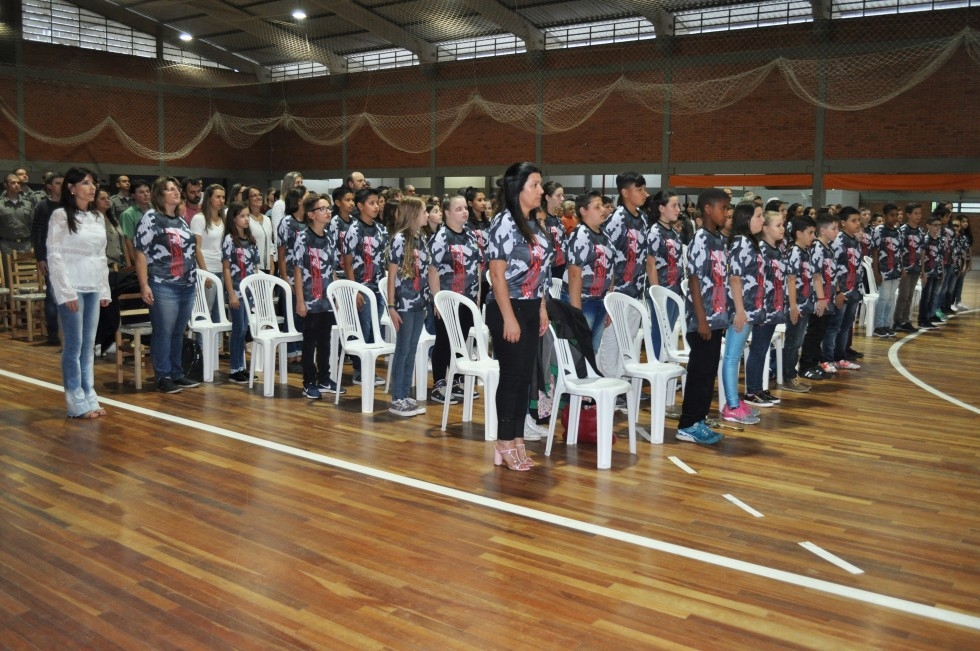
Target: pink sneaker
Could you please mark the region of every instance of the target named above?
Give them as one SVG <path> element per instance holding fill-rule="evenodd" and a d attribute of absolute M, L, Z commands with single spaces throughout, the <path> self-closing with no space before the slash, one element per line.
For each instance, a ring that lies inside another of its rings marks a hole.
<path fill-rule="evenodd" d="M 842 360 L 835 363 L 836 368 L 840 370 L 858 370 L 862 367 L 860 365 L 848 360 Z"/>
<path fill-rule="evenodd" d="M 730 408 L 727 404 L 723 407 L 722 414 L 723 419 L 727 421 L 750 425 L 758 423 L 760 419 L 752 414 L 749 407 L 742 401 L 739 406 L 735 408 Z"/>

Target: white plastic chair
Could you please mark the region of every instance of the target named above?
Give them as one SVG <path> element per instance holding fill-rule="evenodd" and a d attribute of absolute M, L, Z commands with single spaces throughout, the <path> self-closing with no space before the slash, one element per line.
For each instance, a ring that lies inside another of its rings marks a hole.
<path fill-rule="evenodd" d="M 863 303 L 858 307 L 863 311 L 859 322 L 863 322 L 865 329 L 865 333 L 866 337 L 871 337 L 873 332 L 875 319 L 876 305 L 879 295 L 877 286 L 870 257 L 864 256 L 861 262 L 868 284 L 868 291 L 864 292 L 862 284 Z"/>
<path fill-rule="evenodd" d="M 195 301 L 189 325 L 191 332 L 201 335 L 201 342 L 203 362 L 203 382 L 213 382 L 214 373 L 218 365 L 220 333 L 232 331 L 232 324 L 226 314 L 223 282 L 214 274 L 198 267 L 196 274 Z M 211 307 L 207 299 L 207 291 L 205 285 L 209 280 L 215 289 L 216 311 L 219 317 L 219 322 L 213 322 Z"/>
<path fill-rule="evenodd" d="M 372 413 L 374 408 L 374 391 L 373 380 L 377 359 L 384 355 L 393 355 L 395 351 L 395 344 L 384 341 L 381 335 L 374 292 L 362 284 L 348 280 L 338 280 L 331 283 L 326 291 L 333 306 L 340 338 L 336 369 L 343 369 L 345 355 L 357 356 L 361 362 L 361 375 L 362 413 Z M 374 343 L 366 343 L 357 308 L 357 295 L 361 296 L 371 316 Z M 342 382 L 342 373 L 338 372 L 337 379 L 338 389 Z M 339 404 L 340 395 L 339 390 L 335 396 L 335 404 Z"/>
<path fill-rule="evenodd" d="M 647 381 L 651 387 L 651 417 L 650 442 L 656 444 L 663 444 L 665 414 L 668 394 L 674 396 L 677 379 L 685 374 L 684 368 L 675 363 L 661 362 L 654 358 L 651 334 L 651 325 L 650 318 L 642 302 L 621 293 L 609 293 L 604 299 L 604 304 L 611 317 L 613 326 L 623 361 L 624 374 L 631 379 L 633 395 L 638 403 L 643 381 Z M 640 344 L 635 335 L 635 330 L 630 328 L 631 324 L 639 321 L 642 343 L 647 352 L 647 361 L 642 361 Z"/>
<path fill-rule="evenodd" d="M 559 300 L 561 296 L 563 282 L 561 278 L 552 278 L 548 289 L 549 295 L 552 299 Z"/>
<path fill-rule="evenodd" d="M 287 384 L 287 346 L 289 342 L 302 341 L 303 335 L 295 329 L 292 309 L 285 310 L 286 331 L 281 331 L 279 318 L 275 311 L 275 291 L 278 287 L 287 297 L 293 292 L 288 283 L 280 278 L 269 274 L 257 273 L 248 276 L 241 281 L 240 290 L 245 304 L 249 328 L 252 338 L 252 352 L 250 361 L 249 388 L 253 386 L 257 363 L 260 363 L 263 375 L 263 395 L 270 398 L 274 393 L 274 380 L 276 368 L 276 354 L 278 350 L 279 384 Z"/>
<path fill-rule="evenodd" d="M 617 396 L 625 394 L 627 402 L 630 454 L 636 454 L 636 431 L 635 426 L 638 410 L 638 400 L 629 382 L 621 379 L 600 377 L 586 360 L 587 378 L 578 378 L 570 346 L 567 340 L 558 338 L 553 327 L 549 325 L 558 365 L 558 372 L 553 399 L 553 406 L 545 455 L 550 456 L 558 414 L 561 394 L 568 394 L 570 398 L 569 405 L 568 430 L 566 436 L 566 445 L 577 445 L 578 428 L 582 399 L 589 396 L 597 405 L 597 469 L 607 469 L 611 467 L 613 420 Z"/>
<path fill-rule="evenodd" d="M 473 392 L 475 380 L 480 379 L 484 383 L 485 431 L 485 441 L 497 440 L 497 422 L 495 397 L 500 375 L 499 362 L 489 356 L 486 338 L 480 335 L 472 336 L 474 332 L 482 333 L 484 325 L 479 308 L 468 297 L 444 289 L 436 294 L 435 303 L 447 331 L 451 353 L 446 379 L 447 391 L 451 388 L 457 375 L 462 375 L 464 379 L 463 422 L 472 422 L 473 406 Z M 461 308 L 470 310 L 474 324 L 469 333 L 463 332 L 458 314 Z M 450 404 L 448 396 L 444 403 L 441 430 L 446 431 Z M 475 360 L 471 356 L 471 352 L 475 352 Z M 473 349 L 468 344 L 472 341 Z"/>

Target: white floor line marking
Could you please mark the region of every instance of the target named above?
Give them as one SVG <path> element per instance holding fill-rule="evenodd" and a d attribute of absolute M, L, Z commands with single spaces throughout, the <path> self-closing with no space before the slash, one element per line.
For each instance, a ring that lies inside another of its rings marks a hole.
<path fill-rule="evenodd" d="M 669 456 L 668 459 L 677 466 L 685 472 L 689 474 L 697 474 L 697 472 L 677 457 L 675 456 Z"/>
<path fill-rule="evenodd" d="M 805 541 L 799 543 L 799 545 L 820 557 L 852 574 L 863 574 L 864 571 L 831 553 L 810 542 Z"/>
<path fill-rule="evenodd" d="M 900 362 L 898 354 L 900 349 L 905 343 L 913 340 L 922 334 L 922 330 L 908 336 L 898 341 L 891 346 L 888 354 L 889 360 L 895 369 L 902 375 L 911 382 L 922 389 L 957 406 L 980 415 L 980 408 L 974 406 L 959 400 L 942 392 L 921 380 L 909 372 Z M 956 315 L 980 312 L 980 308 L 958 313 Z"/>
<path fill-rule="evenodd" d="M 101 403 L 279 452 L 318 463 L 484 507 L 595 536 L 601 537 L 780 582 L 829 594 L 841 598 L 854 600 L 980 631 L 980 616 L 957 612 L 772 568 L 639 535 L 558 515 L 373 468 L 247 435 L 223 428 L 152 410 L 111 399 L 100 398 Z M 0 375 L 29 384 L 63 392 L 61 386 L 0 369 Z"/>
<path fill-rule="evenodd" d="M 737 498 L 730 494 L 724 494 L 723 497 L 735 505 L 757 518 L 761 518 L 765 516 L 755 509 L 749 506 Z"/>

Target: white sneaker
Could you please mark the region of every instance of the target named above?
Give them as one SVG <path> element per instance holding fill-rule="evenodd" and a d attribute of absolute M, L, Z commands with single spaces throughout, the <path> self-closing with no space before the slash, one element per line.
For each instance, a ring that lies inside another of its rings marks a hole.
<path fill-rule="evenodd" d="M 524 439 L 527 441 L 540 441 L 543 437 L 547 437 L 549 432 L 548 428 L 538 424 L 530 414 L 526 415 L 524 430 Z"/>

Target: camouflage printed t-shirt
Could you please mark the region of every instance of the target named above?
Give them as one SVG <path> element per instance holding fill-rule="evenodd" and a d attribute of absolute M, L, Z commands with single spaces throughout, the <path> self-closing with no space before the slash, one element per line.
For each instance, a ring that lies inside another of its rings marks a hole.
<path fill-rule="evenodd" d="M 612 271 L 613 253 L 607 237 L 601 232 L 592 231 L 586 224 L 579 224 L 573 231 L 567 241 L 567 265 L 581 268 L 581 298 L 586 299 L 604 298 L 612 282 Z M 569 274 L 567 268 L 563 277 L 563 292 L 569 293 Z"/>
<path fill-rule="evenodd" d="M 338 246 L 330 231 L 325 229 L 323 235 L 319 235 L 313 230 L 308 228 L 297 235 L 293 248 L 293 257 L 302 274 L 303 298 L 309 312 L 320 313 L 334 310 L 327 296 L 327 289 L 334 278 L 334 271 L 337 267 Z"/>
<path fill-rule="evenodd" d="M 608 238 L 614 252 L 614 291 L 622 293 L 634 298 L 641 297 L 645 288 L 646 278 L 645 255 L 647 251 L 646 242 L 646 224 L 643 213 L 639 210 L 635 217 L 623 206 L 619 206 L 603 225 L 602 229 Z"/>
<path fill-rule="evenodd" d="M 539 299 L 543 297 L 550 282 L 550 268 L 554 253 L 554 245 L 551 237 L 542 230 L 535 219 L 526 221 L 533 236 L 533 245 L 529 245 L 519 231 L 509 211 L 505 210 L 494 219 L 487 235 L 487 252 L 488 260 L 502 260 L 506 262 L 504 277 L 507 285 L 509 298 L 518 300 Z"/>
<path fill-rule="evenodd" d="M 844 233 L 840 232 L 832 243 L 831 247 L 837 264 L 837 287 L 845 293 L 846 301 L 850 303 L 859 302 L 862 296 L 862 281 L 863 273 L 861 249 L 859 240 Z"/>
<path fill-rule="evenodd" d="M 689 246 L 687 260 L 687 270 L 689 278 L 697 277 L 700 291 L 700 296 L 709 330 L 726 330 L 730 323 L 727 304 L 727 277 L 728 255 L 724 237 L 719 233 L 702 228 L 697 231 Z M 687 332 L 694 332 L 698 331 L 698 320 L 689 294 L 686 301 Z"/>
<path fill-rule="evenodd" d="M 779 249 L 763 241 L 760 245 L 762 249 L 765 265 L 765 325 L 772 325 L 786 322 L 787 291 L 786 284 L 785 264 L 783 256 Z"/>
<path fill-rule="evenodd" d="M 743 307 L 747 315 L 748 323 L 752 325 L 761 325 L 765 319 L 765 264 L 762 252 L 748 236 L 740 235 L 734 238 L 729 248 L 728 271 L 728 277 L 740 277 L 742 286 L 742 299 Z M 730 283 L 728 288 L 730 316 L 734 319 L 735 305 Z"/>
<path fill-rule="evenodd" d="M 943 235 L 940 233 L 936 238 L 926 234 L 923 243 L 923 254 L 922 267 L 924 275 L 928 278 L 941 278 L 943 275 L 942 255 L 943 257 L 942 244 Z"/>
<path fill-rule="evenodd" d="M 351 255 L 354 280 L 372 289 L 377 290 L 379 280 L 387 272 L 383 262 L 383 255 L 388 242 L 388 236 L 387 231 L 383 225 L 376 221 L 369 226 L 359 219 L 352 222 L 345 235 L 343 249 L 345 255 Z"/>
<path fill-rule="evenodd" d="M 135 249 L 144 253 L 147 260 L 148 277 L 153 282 L 187 285 L 195 282 L 196 258 L 196 239 L 185 221 L 179 217 L 170 217 L 156 210 L 149 210 L 137 225 L 134 240 Z"/>
<path fill-rule="evenodd" d="M 917 227 L 910 227 L 908 224 L 901 226 L 900 231 L 902 239 L 902 265 L 905 272 L 909 274 L 919 275 L 922 267 L 922 252 L 925 234 Z"/>
<path fill-rule="evenodd" d="M 286 215 L 279 223 L 277 234 L 278 246 L 283 247 L 285 254 L 285 266 L 287 275 L 287 279 L 291 286 L 294 282 L 294 269 L 296 262 L 294 256 L 294 248 L 296 239 L 301 232 L 305 231 L 308 227 L 307 223 L 298 221 L 292 215 Z"/>
<path fill-rule="evenodd" d="M 878 268 L 883 280 L 897 279 L 901 277 L 902 269 L 902 233 L 897 229 L 888 227 L 882 224 L 874 228 L 871 238 L 871 248 L 877 250 L 878 260 Z"/>
<path fill-rule="evenodd" d="M 678 295 L 682 295 L 681 286 L 683 275 L 680 260 L 682 248 L 682 243 L 678 234 L 674 229 L 665 227 L 657 221 L 650 229 L 647 238 L 647 256 L 655 258 L 656 264 L 658 285 L 671 290 Z"/>
<path fill-rule="evenodd" d="M 555 255 L 552 264 L 555 267 L 567 264 L 565 252 L 567 244 L 566 241 L 566 234 L 559 218 L 553 215 L 547 215 L 545 219 L 545 224 L 551 232 L 552 239 L 555 244 Z"/>
<path fill-rule="evenodd" d="M 439 277 L 440 289 L 452 291 L 476 301 L 481 281 L 483 262 L 483 254 L 476 235 L 468 225 L 464 225 L 461 232 L 454 231 L 447 226 L 440 228 L 429 243 L 430 259 L 429 265 L 435 268 Z"/>
<path fill-rule="evenodd" d="M 337 257 L 338 263 L 337 269 L 340 275 L 344 274 L 343 263 L 343 258 L 345 251 L 345 240 L 347 232 L 354 220 L 350 220 L 346 221 L 335 213 L 329 222 L 327 228 L 331 234 L 333 241 L 337 242 L 338 248 L 338 253 Z"/>
<path fill-rule="evenodd" d="M 398 268 L 398 272 L 395 277 L 394 296 L 395 300 L 391 305 L 399 312 L 423 311 L 430 302 L 427 272 L 430 261 L 429 251 L 424 238 L 421 233 L 414 236 L 414 245 L 411 277 L 403 277 L 403 267 L 406 257 L 407 234 L 403 232 L 395 235 L 391 240 L 390 247 L 387 257 L 387 265 L 395 264 Z M 381 288 L 386 292 L 388 288 Z"/>
<path fill-rule="evenodd" d="M 228 263 L 233 288 L 240 299 L 240 283 L 246 277 L 258 272 L 259 258 L 258 246 L 247 239 L 240 239 L 237 246 L 231 234 L 226 234 L 222 243 L 222 261 Z"/>
<path fill-rule="evenodd" d="M 825 315 L 832 314 L 838 310 L 834 301 L 837 284 L 837 264 L 831 248 L 818 240 L 813 243 L 811 251 L 811 260 L 815 275 L 815 282 L 821 282 L 824 296 L 827 300 Z"/>
<path fill-rule="evenodd" d="M 810 253 L 794 245 L 790 250 L 786 262 L 786 276 L 795 276 L 796 302 L 801 314 L 811 314 L 815 308 L 815 293 L 813 287 L 813 268 Z M 787 300 L 787 310 L 789 305 Z"/>

